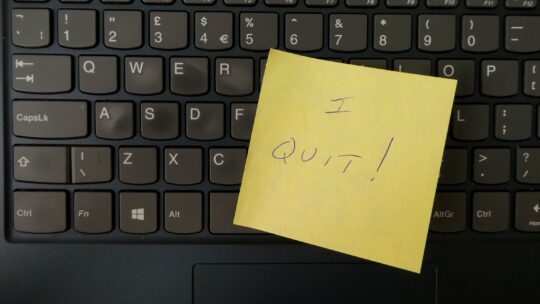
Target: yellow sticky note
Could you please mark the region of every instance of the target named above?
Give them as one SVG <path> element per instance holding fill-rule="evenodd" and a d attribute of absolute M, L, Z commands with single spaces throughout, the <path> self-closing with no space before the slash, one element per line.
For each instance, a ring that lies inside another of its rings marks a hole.
<path fill-rule="evenodd" d="M 456 85 L 454 80 L 387 71 L 319 60 L 271 49 L 267 64 L 235 217 L 234 224 L 249 227 L 415 272 L 420 272 L 436 187 Z"/>

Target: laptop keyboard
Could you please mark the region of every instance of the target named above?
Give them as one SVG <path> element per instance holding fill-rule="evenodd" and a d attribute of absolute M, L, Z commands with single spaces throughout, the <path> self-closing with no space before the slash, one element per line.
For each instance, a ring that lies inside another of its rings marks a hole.
<path fill-rule="evenodd" d="M 276 48 L 343 63 L 458 79 L 459 83 L 433 213 L 430 238 L 437 240 L 528 238 L 540 229 L 540 112 L 538 98 L 540 94 L 540 11 L 535 0 L 109 0 L 3 0 L 5 83 L 4 101 L 6 173 L 6 229 L 8 239 L 15 242 L 203 242 L 276 240 L 273 236 L 231 224 L 246 156 L 268 49 Z"/>

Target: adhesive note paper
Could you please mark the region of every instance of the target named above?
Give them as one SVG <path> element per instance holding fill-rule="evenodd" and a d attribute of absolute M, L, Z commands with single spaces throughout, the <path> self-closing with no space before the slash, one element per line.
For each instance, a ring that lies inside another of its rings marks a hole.
<path fill-rule="evenodd" d="M 271 49 L 268 59 L 235 216 L 234 223 L 374 261 L 415 272 L 420 272 L 438 177 L 456 86 L 455 80 L 388 71 L 314 59 Z"/>

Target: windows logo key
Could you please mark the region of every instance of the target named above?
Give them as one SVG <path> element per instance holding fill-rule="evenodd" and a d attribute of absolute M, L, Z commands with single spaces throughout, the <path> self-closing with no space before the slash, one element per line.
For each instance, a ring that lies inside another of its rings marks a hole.
<path fill-rule="evenodd" d="M 135 209 L 131 209 L 131 219 L 133 220 L 137 220 L 144 221 L 144 208 L 137 208 Z"/>

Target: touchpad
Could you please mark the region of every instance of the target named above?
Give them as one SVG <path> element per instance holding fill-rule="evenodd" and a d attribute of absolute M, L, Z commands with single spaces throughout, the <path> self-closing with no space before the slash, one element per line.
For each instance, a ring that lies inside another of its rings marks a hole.
<path fill-rule="evenodd" d="M 199 264 L 194 266 L 194 304 L 200 304 L 233 303 L 237 304 L 294 303 L 384 303 L 435 303 L 436 287 L 436 266 L 429 264 L 424 264 L 420 275 L 375 264 L 364 264 Z"/>

